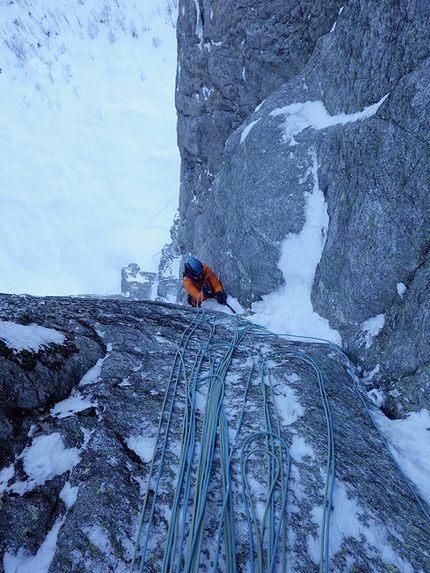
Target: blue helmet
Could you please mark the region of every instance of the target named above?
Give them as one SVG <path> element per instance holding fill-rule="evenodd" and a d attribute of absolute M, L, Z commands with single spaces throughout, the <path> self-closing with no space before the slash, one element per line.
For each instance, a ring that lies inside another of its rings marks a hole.
<path fill-rule="evenodd" d="M 202 273 L 204 269 L 202 263 L 197 259 L 192 257 L 187 260 L 187 261 L 185 265 L 185 272 L 190 275 L 192 276 L 196 276 L 196 277 Z"/>

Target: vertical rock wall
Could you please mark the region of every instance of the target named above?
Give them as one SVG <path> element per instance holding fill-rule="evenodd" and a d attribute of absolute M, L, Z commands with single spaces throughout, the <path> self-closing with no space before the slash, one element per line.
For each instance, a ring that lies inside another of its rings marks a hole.
<path fill-rule="evenodd" d="M 302 70 L 312 53 L 319 37 L 329 32 L 343 3 L 339 0 L 239 0 L 182 0 L 179 4 L 177 29 L 178 41 L 178 65 L 176 99 L 178 118 L 178 142 L 181 155 L 180 226 L 178 239 L 182 253 L 199 253 L 200 247 L 195 238 L 202 213 L 211 208 L 211 189 L 214 178 L 221 168 L 224 146 L 227 139 L 266 97 Z"/>
<path fill-rule="evenodd" d="M 279 82 L 284 84 L 272 93 L 268 93 L 275 85 L 268 60 L 277 53 L 273 36 L 263 50 L 244 50 L 241 70 L 258 63 L 263 82 L 254 81 L 246 99 L 239 97 L 240 76 L 232 85 L 231 130 L 248 114 L 245 121 L 227 138 L 222 163 L 219 145 L 227 133 L 219 137 L 214 121 L 221 116 L 211 107 L 213 101 L 227 103 L 213 86 L 221 71 L 212 74 L 216 51 L 204 34 L 204 9 L 200 36 L 194 36 L 199 60 L 190 59 L 188 73 L 194 80 L 193 108 L 183 113 L 182 96 L 186 83 L 180 66 L 178 86 L 179 136 L 183 160 L 182 167 L 180 246 L 183 253 L 192 252 L 205 259 L 219 272 L 228 291 L 247 307 L 282 283 L 284 277 L 277 267 L 282 240 L 290 233 L 299 234 L 306 219 L 306 196 L 315 185 L 324 193 L 329 217 L 322 256 L 316 271 L 312 294 L 313 309 L 339 331 L 350 356 L 389 388 L 392 380 L 402 389 L 415 388 L 402 402 L 403 410 L 422 404 L 421 395 L 429 389 L 427 308 L 429 301 L 427 282 L 430 238 L 430 144 L 428 127 L 430 118 L 430 7 L 425 0 L 408 0 L 404 2 L 349 0 L 337 18 L 337 6 L 331 5 L 332 21 L 328 13 L 313 37 L 317 45 L 304 69 L 299 66 L 306 58 L 279 57 Z M 246 31 L 261 28 L 260 43 L 275 29 L 276 18 L 265 20 L 255 6 L 241 7 L 239 26 Z M 325 115 L 333 121 L 322 124 L 306 115 L 306 102 L 320 102 Z M 187 45 L 181 38 L 183 22 L 179 22 L 179 51 Z M 265 101 L 249 116 L 249 110 L 263 97 Z M 297 46 L 304 46 L 302 34 L 296 33 Z M 230 28 L 236 12 L 233 8 L 228 14 Z M 267 94 L 260 90 L 267 76 Z M 222 36 L 213 36 L 214 43 L 223 42 Z M 409 348 L 407 361 L 401 348 Z M 292 16 L 292 4 L 288 4 L 287 13 Z M 374 328 L 377 317 L 382 329 Z M 215 48 L 227 49 L 224 43 Z"/>

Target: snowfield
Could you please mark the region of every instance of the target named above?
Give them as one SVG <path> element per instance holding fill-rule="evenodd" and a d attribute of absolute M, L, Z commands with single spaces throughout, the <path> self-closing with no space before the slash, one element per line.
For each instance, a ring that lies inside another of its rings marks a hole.
<path fill-rule="evenodd" d="M 28 0 L 2 3 L 0 10 L 0 104 L 2 111 L 0 142 L 3 167 L 0 176 L 0 195 L 2 207 L 2 224 L 0 230 L 0 292 L 37 295 L 119 294 L 121 267 L 135 261 L 145 271 L 157 270 L 157 254 L 170 239 L 169 231 L 178 205 L 179 171 L 179 154 L 176 143 L 176 115 L 174 107 L 174 88 L 176 64 L 175 6 L 172 0 L 147 0 L 139 3 L 93 0 L 71 3 L 66 0 Z"/>

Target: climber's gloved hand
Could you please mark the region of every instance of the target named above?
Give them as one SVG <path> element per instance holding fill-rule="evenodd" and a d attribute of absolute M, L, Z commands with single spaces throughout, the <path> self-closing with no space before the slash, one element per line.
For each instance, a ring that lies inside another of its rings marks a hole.
<path fill-rule="evenodd" d="M 210 286 L 207 284 L 203 284 L 201 288 L 201 293 L 202 291 L 203 296 L 207 298 L 208 297 L 212 294 L 212 290 Z"/>
<path fill-rule="evenodd" d="M 225 306 L 227 298 L 225 293 L 222 291 L 220 291 L 215 294 L 215 297 L 218 303 Z"/>

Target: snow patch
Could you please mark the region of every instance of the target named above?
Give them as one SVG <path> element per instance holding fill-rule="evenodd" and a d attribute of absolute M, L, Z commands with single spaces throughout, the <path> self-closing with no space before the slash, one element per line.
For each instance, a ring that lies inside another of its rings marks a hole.
<path fill-rule="evenodd" d="M 279 416 L 285 426 L 289 426 L 295 423 L 304 414 L 305 410 L 298 400 L 297 395 L 295 390 L 285 385 L 278 385 L 275 390 L 277 393 L 276 400 L 276 404 Z"/>
<path fill-rule="evenodd" d="M 306 443 L 303 437 L 297 435 L 292 437 L 292 442 L 290 448 L 290 454 L 292 459 L 298 462 L 302 462 L 305 457 L 308 457 L 314 460 L 315 456 L 314 451 L 312 447 Z"/>
<path fill-rule="evenodd" d="M 88 538 L 91 543 L 96 547 L 104 554 L 110 554 L 112 551 L 112 547 L 108 536 L 106 531 L 100 526 L 96 524 L 89 526 L 83 526 L 82 530 Z"/>
<path fill-rule="evenodd" d="M 329 327 L 328 321 L 314 312 L 310 298 L 315 271 L 323 250 L 328 224 L 328 212 L 323 192 L 319 189 L 318 174 L 318 164 L 316 151 L 312 151 L 312 167 L 309 174 L 313 177 L 314 183 L 313 191 L 306 198 L 306 220 L 302 231 L 298 234 L 289 233 L 281 246 L 281 255 L 277 267 L 283 272 L 285 284 L 276 291 L 262 297 L 262 301 L 257 302 L 252 305 L 253 314 L 249 319 L 253 322 L 259 324 L 276 333 L 299 335 L 328 340 L 341 346 L 340 334 Z"/>
<path fill-rule="evenodd" d="M 2 494 L 7 488 L 7 484 L 10 479 L 12 479 L 15 473 L 15 468 L 14 464 L 12 464 L 0 470 L 0 494 Z"/>
<path fill-rule="evenodd" d="M 371 383 L 375 375 L 379 373 L 380 369 L 380 364 L 378 364 L 370 371 L 364 371 L 362 377 L 364 383 L 367 384 Z"/>
<path fill-rule="evenodd" d="M 92 401 L 86 397 L 83 396 L 75 390 L 73 390 L 72 395 L 68 398 L 58 403 L 50 410 L 50 414 L 52 417 L 63 418 L 71 416 L 79 412 L 86 410 L 91 407 L 96 407 L 98 403 Z"/>
<path fill-rule="evenodd" d="M 405 293 L 406 293 L 407 289 L 406 285 L 403 283 L 399 282 L 398 284 L 397 282 L 397 292 L 400 297 L 403 298 Z"/>
<path fill-rule="evenodd" d="M 361 331 L 364 333 L 364 340 L 365 348 L 367 349 L 371 347 L 374 337 L 377 336 L 382 329 L 385 323 L 385 314 L 380 314 L 363 322 L 360 326 Z"/>
<path fill-rule="evenodd" d="M 198 0 L 194 0 L 196 11 L 196 26 L 195 33 L 200 40 L 199 46 L 201 50 L 201 47 L 203 39 L 203 28 L 202 19 L 199 1 Z"/>
<path fill-rule="evenodd" d="M 374 388 L 367 392 L 367 395 L 372 402 L 379 408 L 380 408 L 384 405 L 385 401 L 385 395 L 383 391 L 379 388 Z"/>
<path fill-rule="evenodd" d="M 39 326 L 35 324 L 28 325 L 26 326 L 12 322 L 0 320 L 0 339 L 4 341 L 7 346 L 12 349 L 19 352 L 25 350 L 36 353 L 43 347 L 52 343 L 59 344 L 63 344 L 65 340 L 65 336 L 56 330 Z"/>
<path fill-rule="evenodd" d="M 67 481 L 64 485 L 59 495 L 62 500 L 65 504 L 67 509 L 69 509 L 75 504 L 79 490 L 79 486 L 72 487 L 70 481 Z"/>
<path fill-rule="evenodd" d="M 403 573 L 414 573 L 409 562 L 404 560 L 393 551 L 389 536 L 394 535 L 400 537 L 398 533 L 377 521 L 368 511 L 364 512 L 355 499 L 350 497 L 345 486 L 340 480 L 335 480 L 333 495 L 333 509 L 330 513 L 330 533 L 329 558 L 331 559 L 341 550 L 344 539 L 353 538 L 359 541 L 365 538 L 369 546 L 377 548 L 378 553 L 386 564 L 387 568 L 395 568 Z M 311 536 L 308 539 L 308 547 L 310 556 L 317 565 L 320 561 L 320 536 L 315 538 Z M 319 506 L 312 509 L 312 519 L 321 530 L 323 507 Z"/>
<path fill-rule="evenodd" d="M 36 486 L 44 484 L 47 480 L 71 470 L 80 460 L 79 450 L 76 448 L 65 449 L 62 438 L 61 433 L 54 433 L 52 434 L 39 436 L 33 439 L 32 445 L 25 448 L 19 457 L 23 459 L 23 464 L 24 470 L 29 477 L 29 481 L 17 482 L 8 488 L 8 490 L 21 494 L 31 490 Z"/>
<path fill-rule="evenodd" d="M 214 91 L 214 89 L 213 87 L 211 88 L 210 89 L 205 86 L 204 85 L 202 89 L 204 100 L 207 101 L 210 96 Z"/>
<path fill-rule="evenodd" d="M 424 409 L 419 412 L 412 412 L 406 419 L 390 420 L 383 413 L 379 411 L 374 412 L 373 415 L 378 426 L 390 446 L 391 451 L 404 472 L 417 488 L 419 493 L 428 505 L 430 502 L 430 490 L 429 485 L 430 465 L 430 412 Z"/>
<path fill-rule="evenodd" d="M 260 119 L 254 121 L 247 125 L 243 131 L 242 131 L 240 139 L 240 143 L 243 143 L 246 139 L 251 130 L 254 127 L 255 123 L 256 125 L 261 118 L 258 118 Z"/>
<path fill-rule="evenodd" d="M 65 518 L 56 521 L 54 526 L 48 534 L 37 552 L 33 557 L 21 547 L 16 555 L 6 552 L 4 556 L 4 569 L 5 573 L 47 573 L 54 557 L 56 549 L 58 534 Z"/>
<path fill-rule="evenodd" d="M 389 94 L 386 94 L 380 101 L 363 109 L 363 111 L 352 114 L 341 113 L 334 116 L 331 116 L 326 109 L 322 101 L 309 101 L 302 103 L 296 103 L 280 108 L 274 109 L 269 115 L 275 117 L 279 115 L 285 115 L 287 118 L 281 127 L 283 133 L 282 138 L 285 143 L 291 146 L 297 145 L 297 141 L 293 138 L 307 128 L 312 128 L 316 130 L 320 130 L 335 125 L 343 125 L 361 120 L 367 119 L 375 114 L 386 99 Z"/>
<path fill-rule="evenodd" d="M 146 436 L 131 436 L 125 439 L 127 446 L 137 454 L 141 458 L 144 463 L 149 463 L 152 459 L 154 451 L 155 441 L 155 437 L 149 438 Z"/>
<path fill-rule="evenodd" d="M 103 358 L 98 359 L 97 363 L 90 369 L 87 372 L 80 381 L 79 386 L 83 386 L 96 383 L 101 380 L 101 376 L 102 366 L 104 362 L 108 357 L 109 353 Z"/>

